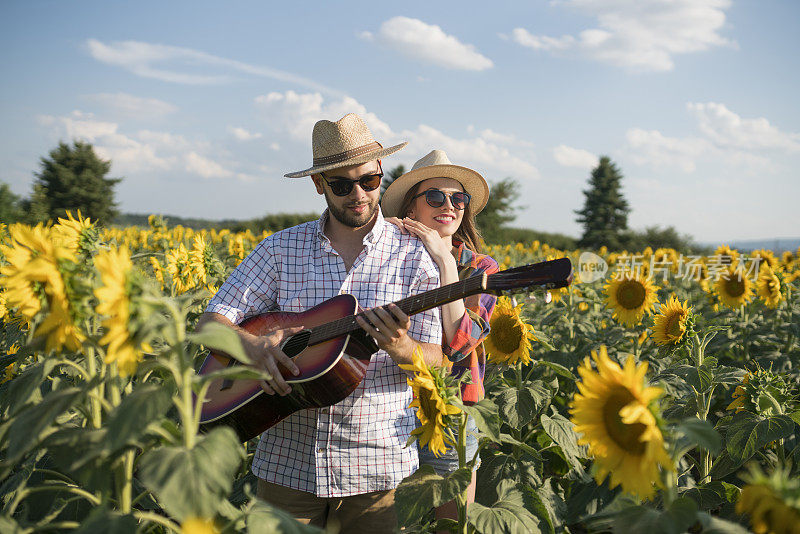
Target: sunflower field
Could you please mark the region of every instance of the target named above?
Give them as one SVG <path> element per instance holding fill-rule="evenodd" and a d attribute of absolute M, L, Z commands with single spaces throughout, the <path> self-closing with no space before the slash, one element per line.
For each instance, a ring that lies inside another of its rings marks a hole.
<path fill-rule="evenodd" d="M 486 399 L 470 406 L 460 403 L 458 382 L 443 369 L 427 367 L 419 358 L 407 368 L 421 425 L 412 437 L 440 452 L 455 447 L 461 468 L 443 478 L 424 466 L 397 487 L 396 506 L 402 532 L 498 532 L 800 533 L 800 444 L 798 440 L 800 367 L 800 250 L 777 257 L 768 249 L 744 253 L 722 246 L 709 256 L 685 256 L 668 249 L 613 253 L 601 249 L 590 256 L 605 269 L 601 278 L 582 269 L 586 252 L 557 250 L 537 242 L 490 247 L 489 253 L 505 268 L 568 256 L 577 270 L 573 284 L 563 290 L 501 297 L 492 318 L 487 348 Z M 255 443 L 242 444 L 228 427 L 200 433 L 198 402 L 211 380 L 194 372 L 210 348 L 238 355 L 237 338 L 222 328 L 195 332 L 193 326 L 214 290 L 265 235 L 168 227 L 163 219 L 151 216 L 149 228 L 99 228 L 78 214 L 48 226 L 0 226 L 0 532 L 317 532 L 255 498 L 255 480 L 248 470 Z M 480 448 L 473 459 L 464 454 L 467 414 L 477 423 Z M 455 499 L 459 509 L 458 519 L 435 519 L 432 508 Z M 242 365 L 219 371 L 230 378 L 264 376 Z M 478 463 L 476 502 L 466 505 L 465 490 Z"/>

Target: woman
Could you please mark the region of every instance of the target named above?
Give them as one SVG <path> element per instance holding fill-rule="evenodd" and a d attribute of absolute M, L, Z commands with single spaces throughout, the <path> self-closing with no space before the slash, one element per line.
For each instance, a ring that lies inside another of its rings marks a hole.
<path fill-rule="evenodd" d="M 396 179 L 385 191 L 381 203 L 383 214 L 391 222 L 420 238 L 439 269 L 442 286 L 472 276 L 498 272 L 498 265 L 494 258 L 481 254 L 480 237 L 473 217 L 485 207 L 489 194 L 488 185 L 480 174 L 468 168 L 451 164 L 444 151 L 434 150 L 416 163 L 410 171 Z M 474 403 L 483 398 L 483 381 L 485 366 L 485 357 L 482 342 L 489 333 L 489 322 L 497 297 L 487 294 L 479 294 L 441 306 L 444 339 L 443 351 L 456 375 L 471 370 L 472 380 L 462 387 L 462 398 L 465 403 Z M 443 475 L 458 469 L 458 458 L 454 447 L 438 459 L 425 447 L 420 447 L 420 463 L 433 466 L 437 474 Z M 469 418 L 467 428 L 467 461 L 472 460 L 477 450 L 477 429 L 473 420 Z M 437 508 L 437 517 L 457 518 L 457 510 L 454 501 Z M 474 502 L 475 488 L 475 472 L 468 490 L 468 502 Z"/>

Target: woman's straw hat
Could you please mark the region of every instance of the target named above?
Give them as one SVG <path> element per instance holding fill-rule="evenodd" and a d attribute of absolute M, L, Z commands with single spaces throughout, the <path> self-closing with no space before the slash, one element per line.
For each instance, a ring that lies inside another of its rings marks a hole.
<path fill-rule="evenodd" d="M 477 172 L 468 168 L 452 164 L 444 151 L 440 150 L 433 150 L 413 165 L 412 170 L 402 175 L 389 185 L 382 197 L 381 204 L 383 215 L 387 217 L 403 217 L 404 214 L 399 213 L 404 199 L 407 193 L 415 184 L 431 178 L 445 177 L 454 179 L 461 183 L 465 191 L 471 195 L 470 208 L 473 215 L 479 213 L 485 206 L 489 197 L 489 188 L 483 177 Z"/>
<path fill-rule="evenodd" d="M 405 142 L 385 149 L 375 140 L 367 126 L 359 116 L 351 113 L 346 115 L 337 122 L 321 120 L 314 125 L 312 136 L 313 166 L 305 170 L 286 174 L 285 176 L 291 178 L 303 177 L 333 169 L 365 163 L 369 161 L 377 160 L 394 153 L 405 147 L 409 143 Z"/>

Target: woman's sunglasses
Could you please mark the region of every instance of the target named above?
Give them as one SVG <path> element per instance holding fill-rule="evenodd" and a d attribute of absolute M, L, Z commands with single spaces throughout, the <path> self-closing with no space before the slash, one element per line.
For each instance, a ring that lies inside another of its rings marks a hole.
<path fill-rule="evenodd" d="M 449 195 L 438 189 L 429 189 L 424 192 L 418 194 L 413 197 L 415 199 L 424 195 L 426 201 L 429 206 L 436 208 L 443 206 L 447 198 L 450 198 L 450 201 L 453 207 L 458 210 L 464 210 L 469 204 L 472 196 L 465 192 L 455 192 Z"/>
<path fill-rule="evenodd" d="M 356 183 L 366 192 L 372 191 L 378 188 L 381 183 L 383 175 L 382 173 L 373 174 L 364 176 L 357 180 L 339 179 L 329 180 L 320 173 L 322 177 L 329 186 L 333 194 L 337 196 L 346 196 L 351 193 Z"/>

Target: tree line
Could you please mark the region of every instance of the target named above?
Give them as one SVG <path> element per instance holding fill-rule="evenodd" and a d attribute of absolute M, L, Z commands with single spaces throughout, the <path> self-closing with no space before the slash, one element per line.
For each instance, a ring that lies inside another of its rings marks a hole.
<path fill-rule="evenodd" d="M 601 156 L 598 165 L 591 171 L 582 209 L 575 211 L 577 221 L 583 228 L 583 235 L 577 239 L 564 234 L 543 232 L 512 226 L 521 207 L 516 203 L 520 196 L 521 183 L 510 177 L 491 182 L 489 202 L 475 219 L 487 244 L 540 241 L 561 249 L 597 249 L 604 245 L 610 250 L 640 250 L 646 247 L 670 247 L 684 252 L 695 249 L 691 236 L 679 234 L 672 225 L 663 229 L 655 225 L 638 232 L 628 228 L 628 219 L 631 209 L 622 192 L 622 173 L 608 156 Z M 68 212 L 80 210 L 83 215 L 104 226 L 115 224 L 145 226 L 147 215 L 120 214 L 113 189 L 124 178 L 108 178 L 112 162 L 98 158 L 91 144 L 75 140 L 72 145 L 61 142 L 45 157 L 40 158 L 40 170 L 35 172 L 30 195 L 24 199 L 14 194 L 6 183 L 0 182 L 0 223 L 24 222 L 30 224 L 57 220 Z M 170 223 L 197 228 L 228 228 L 234 231 L 250 230 L 259 234 L 262 230 L 275 231 L 317 218 L 319 213 L 278 213 L 247 220 L 213 220 L 170 217 Z M 402 164 L 387 171 L 381 191 L 406 171 Z"/>

